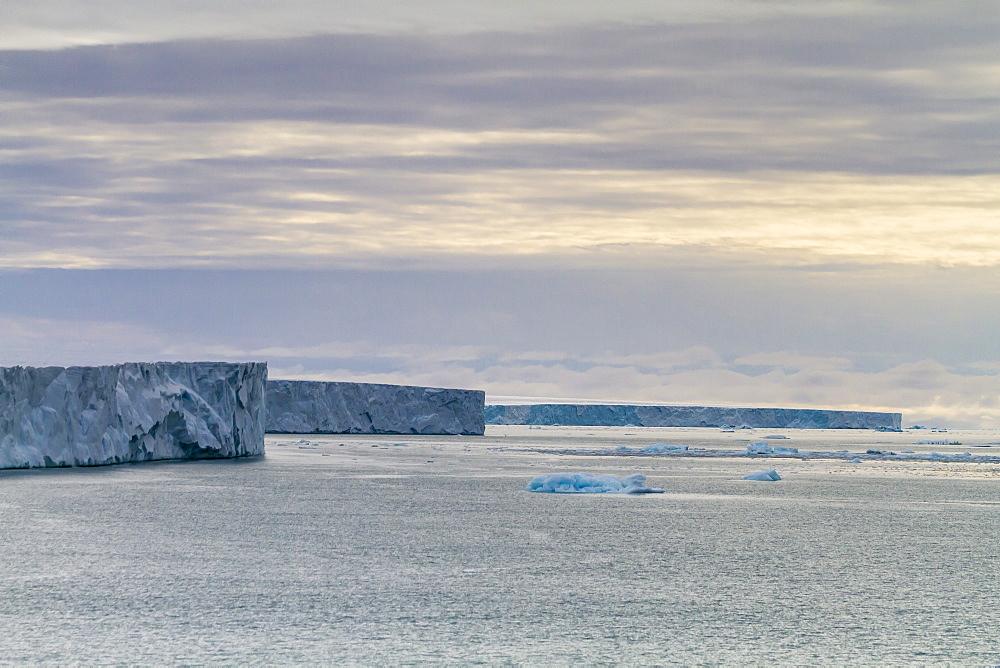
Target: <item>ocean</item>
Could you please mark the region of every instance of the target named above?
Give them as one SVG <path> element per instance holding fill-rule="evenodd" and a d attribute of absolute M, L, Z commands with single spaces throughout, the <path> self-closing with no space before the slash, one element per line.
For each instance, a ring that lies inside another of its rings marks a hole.
<path fill-rule="evenodd" d="M 998 565 L 1000 550 L 1000 464 L 953 461 L 861 461 L 756 457 L 637 456 L 633 450 L 656 442 L 735 451 L 764 436 L 787 436 L 772 443 L 808 451 L 888 449 L 1000 455 L 1000 432 L 881 432 L 768 430 L 489 427 L 485 437 L 356 435 L 267 436 L 266 456 L 239 460 L 167 462 L 92 468 L 0 472 L 0 663 L 22 664 L 675 665 L 994 665 L 1000 663 Z M 644 475 L 664 494 L 540 494 L 523 491 L 533 476 L 562 471 Z M 783 479 L 775 482 L 746 481 L 742 475 L 773 467 Z"/>

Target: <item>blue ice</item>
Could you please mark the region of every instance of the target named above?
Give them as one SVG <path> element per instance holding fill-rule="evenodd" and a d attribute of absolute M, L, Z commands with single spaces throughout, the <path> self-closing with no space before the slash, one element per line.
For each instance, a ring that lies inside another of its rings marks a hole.
<path fill-rule="evenodd" d="M 583 472 L 562 472 L 537 476 L 526 486 L 526 491 L 552 493 L 611 493 L 630 494 L 663 493 L 664 490 L 645 486 L 646 476 L 638 473 L 629 475 L 623 479 L 609 474 L 599 475 Z"/>
<path fill-rule="evenodd" d="M 743 477 L 744 480 L 763 481 L 778 481 L 782 479 L 774 469 L 767 469 L 747 475 Z"/>

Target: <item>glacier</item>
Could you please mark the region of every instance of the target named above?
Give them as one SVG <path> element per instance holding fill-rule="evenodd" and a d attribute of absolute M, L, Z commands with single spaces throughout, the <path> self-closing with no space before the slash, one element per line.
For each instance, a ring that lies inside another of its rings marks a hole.
<path fill-rule="evenodd" d="M 489 405 L 485 407 L 485 424 L 504 425 L 618 426 L 673 427 L 728 427 L 823 429 L 879 429 L 897 431 L 901 429 L 901 413 L 814 409 L 764 408 L 701 406 L 583 404 L 527 404 L 523 405 Z"/>
<path fill-rule="evenodd" d="M 264 454 L 264 444 L 266 363 L 160 362 L 100 366 L 42 367 L 0 367 L 0 468 L 91 466 L 154 460 L 224 458 Z"/>
<path fill-rule="evenodd" d="M 484 421 L 485 393 L 480 390 L 471 390 L 367 383 L 278 380 L 267 382 L 267 410 L 266 432 L 271 433 L 311 434 L 316 433 L 358 433 L 452 435 L 483 435 L 485 426 Z"/>

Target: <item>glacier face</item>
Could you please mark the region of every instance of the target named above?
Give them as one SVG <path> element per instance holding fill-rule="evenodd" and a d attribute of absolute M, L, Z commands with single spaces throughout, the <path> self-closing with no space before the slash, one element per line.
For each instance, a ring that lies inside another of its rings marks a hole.
<path fill-rule="evenodd" d="M 263 454 L 264 442 L 266 363 L 165 363 L 159 362 L 87 367 L 0 367 L 0 469 L 60 466 L 91 466 L 118 463 L 170 459 L 221 458 Z"/>
<path fill-rule="evenodd" d="M 811 429 L 876 429 L 899 430 L 901 426 L 901 413 L 804 409 L 688 406 L 591 405 L 583 404 L 532 404 L 528 405 L 490 405 L 485 407 L 485 420 L 486 424 L 590 426 L 704 427 L 806 428 Z"/>
<path fill-rule="evenodd" d="M 363 383 L 280 380 L 270 380 L 267 384 L 267 415 L 266 430 L 270 433 L 375 433 L 481 435 L 484 431 L 484 415 L 485 395 L 484 391 Z"/>

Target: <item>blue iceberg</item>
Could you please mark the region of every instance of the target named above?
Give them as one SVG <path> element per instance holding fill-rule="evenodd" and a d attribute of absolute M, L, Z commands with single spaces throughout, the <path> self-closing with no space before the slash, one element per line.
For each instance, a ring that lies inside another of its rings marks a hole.
<path fill-rule="evenodd" d="M 613 475 L 596 475 L 584 472 L 562 472 L 551 474 L 541 475 L 534 478 L 525 489 L 532 492 L 573 494 L 586 493 L 606 493 L 629 494 L 663 493 L 664 490 L 645 486 L 646 476 L 638 473 L 629 475 L 623 479 Z"/>

